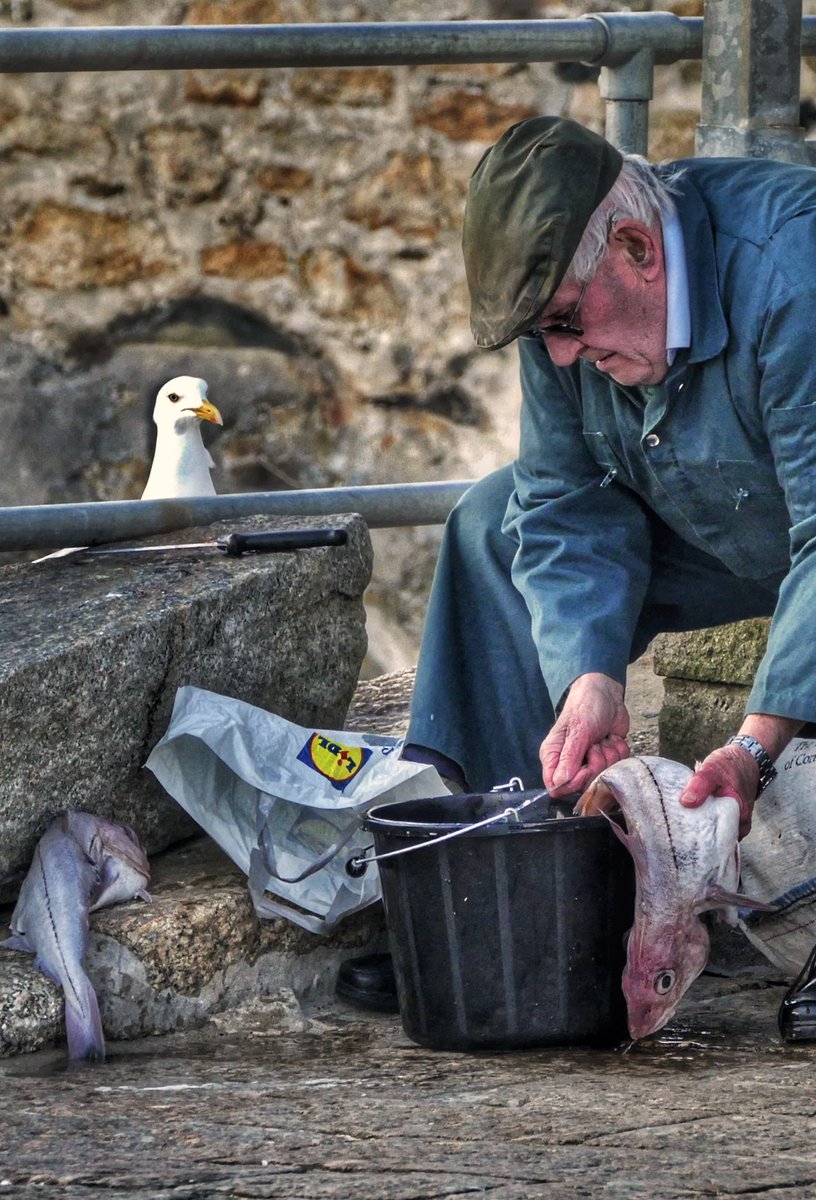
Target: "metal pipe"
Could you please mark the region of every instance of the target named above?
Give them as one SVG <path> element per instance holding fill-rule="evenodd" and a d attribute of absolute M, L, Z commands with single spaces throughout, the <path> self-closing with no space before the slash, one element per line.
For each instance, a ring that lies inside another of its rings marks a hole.
<path fill-rule="evenodd" d="M 804 132 L 799 123 L 800 54 L 806 53 L 801 0 L 719 0 L 705 7 L 701 114 L 696 137 L 696 153 L 701 156 L 744 156 L 780 159 L 800 163 L 809 161 L 809 152 L 804 143 Z"/>
<path fill-rule="evenodd" d="M 443 524 L 452 508 L 474 480 L 452 480 L 435 482 L 233 494 L 182 499 L 114 501 L 0 508 L 0 552 L 56 548 L 138 538 L 192 526 L 256 515 L 283 516 L 329 515 L 353 512 L 361 514 L 370 528 Z"/>
<path fill-rule="evenodd" d="M 600 12 L 589 15 L 586 19 L 600 23 L 605 28 L 606 48 L 600 60 L 605 66 L 618 67 L 642 52 L 649 53 L 654 63 L 671 63 L 680 58 L 693 58 L 702 56 L 702 18 L 682 18 L 668 12 L 630 13 Z"/>
<path fill-rule="evenodd" d="M 604 62 L 609 37 L 601 23 L 589 17 L 572 20 L 480 21 L 350 23 L 293 25 L 100 27 L 10 29 L 0 32 L 0 72 L 45 72 L 260 67 L 306 67 L 450 63 L 575 61 Z M 623 20 L 636 23 L 628 34 L 624 25 L 616 34 L 616 56 L 647 46 L 661 63 L 702 56 L 703 19 L 681 18 L 665 13 L 628 14 Z"/>

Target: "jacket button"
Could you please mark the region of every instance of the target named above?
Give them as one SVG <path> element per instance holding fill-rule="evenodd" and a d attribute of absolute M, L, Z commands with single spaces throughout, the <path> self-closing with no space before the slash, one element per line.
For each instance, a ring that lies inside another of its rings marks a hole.
<path fill-rule="evenodd" d="M 658 435 L 654 433 L 651 433 L 645 437 L 644 442 L 645 446 L 649 448 L 654 448 L 660 444 L 660 439 Z"/>

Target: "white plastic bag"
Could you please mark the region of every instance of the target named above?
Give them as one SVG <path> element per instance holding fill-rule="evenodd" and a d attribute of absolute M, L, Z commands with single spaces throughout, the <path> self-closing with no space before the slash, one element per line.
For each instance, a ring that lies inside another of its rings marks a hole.
<path fill-rule="evenodd" d="M 749 914 L 739 924 L 752 943 L 776 966 L 793 978 L 798 973 L 816 942 L 816 740 L 797 738 L 791 741 L 776 761 L 777 776 L 760 796 L 754 809 L 751 831 L 741 844 L 741 890 L 746 894 L 776 906 L 777 912 Z"/>
<path fill-rule="evenodd" d="M 341 918 L 380 899 L 381 891 L 376 863 L 356 879 L 347 872 L 346 862 L 372 844 L 372 837 L 362 830 L 362 816 L 374 804 L 447 794 L 447 789 L 435 768 L 399 758 L 402 740 L 378 735 L 302 727 L 252 705 L 188 685 L 178 690 L 169 728 L 145 763 L 173 798 L 208 832 L 247 876 L 255 910 L 262 917 L 284 916 L 314 933 L 327 933 Z"/>

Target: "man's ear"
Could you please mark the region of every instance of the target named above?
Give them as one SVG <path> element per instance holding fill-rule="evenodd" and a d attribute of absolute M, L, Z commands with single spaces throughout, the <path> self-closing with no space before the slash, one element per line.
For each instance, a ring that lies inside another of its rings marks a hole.
<path fill-rule="evenodd" d="M 663 255 L 662 238 L 659 233 L 643 223 L 632 220 L 623 220 L 616 224 L 610 236 L 610 241 L 616 246 L 623 257 L 644 280 L 650 281 L 658 276 L 663 267 Z"/>

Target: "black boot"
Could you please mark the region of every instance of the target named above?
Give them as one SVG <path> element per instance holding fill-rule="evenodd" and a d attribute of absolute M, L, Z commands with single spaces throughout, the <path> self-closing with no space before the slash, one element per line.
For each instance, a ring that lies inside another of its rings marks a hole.
<path fill-rule="evenodd" d="M 399 1011 L 395 978 L 391 956 L 387 953 L 376 953 L 344 961 L 339 967 L 335 991 L 340 998 L 360 1007 L 374 1011 L 395 1013 Z"/>
<path fill-rule="evenodd" d="M 816 1040 L 816 944 L 802 970 L 784 997 L 779 1012 L 778 1020 L 781 1037 L 786 1041 Z"/>

